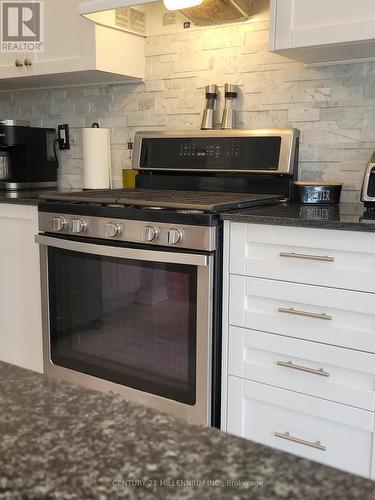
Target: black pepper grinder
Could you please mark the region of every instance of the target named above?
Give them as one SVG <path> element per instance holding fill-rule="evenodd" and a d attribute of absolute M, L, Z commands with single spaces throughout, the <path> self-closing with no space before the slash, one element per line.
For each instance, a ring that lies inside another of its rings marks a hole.
<path fill-rule="evenodd" d="M 212 84 L 205 87 L 206 103 L 206 107 L 203 114 L 201 126 L 201 130 L 210 130 L 214 129 L 215 119 L 215 115 L 216 105 L 218 93 L 218 88 L 216 84 Z"/>
<path fill-rule="evenodd" d="M 236 117 L 235 102 L 237 98 L 238 92 L 238 87 L 233 84 L 225 84 L 225 105 L 223 113 L 221 125 L 221 129 L 232 129 L 236 128 Z"/>

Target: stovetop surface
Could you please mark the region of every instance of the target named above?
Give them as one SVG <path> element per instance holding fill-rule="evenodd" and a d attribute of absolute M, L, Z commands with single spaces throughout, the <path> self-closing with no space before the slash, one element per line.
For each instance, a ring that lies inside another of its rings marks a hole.
<path fill-rule="evenodd" d="M 219 212 L 226 210 L 245 208 L 265 203 L 275 202 L 283 197 L 276 195 L 235 193 L 200 191 L 164 190 L 154 189 L 121 189 L 117 190 L 90 190 L 72 193 L 47 193 L 40 197 L 47 201 L 57 201 L 67 203 L 75 203 L 109 205 L 116 205 L 130 207 L 140 207 L 182 210 L 200 210 L 206 212 Z"/>

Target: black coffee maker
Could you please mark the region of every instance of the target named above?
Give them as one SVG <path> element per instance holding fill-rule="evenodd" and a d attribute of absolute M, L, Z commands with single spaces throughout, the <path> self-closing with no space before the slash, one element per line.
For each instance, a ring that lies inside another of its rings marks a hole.
<path fill-rule="evenodd" d="M 57 171 L 58 163 L 55 151 L 56 131 L 53 129 L 31 127 L 29 123 L 24 121 L 4 120 L 0 120 L 0 190 L 39 189 L 37 188 L 53 187 L 57 185 Z"/>

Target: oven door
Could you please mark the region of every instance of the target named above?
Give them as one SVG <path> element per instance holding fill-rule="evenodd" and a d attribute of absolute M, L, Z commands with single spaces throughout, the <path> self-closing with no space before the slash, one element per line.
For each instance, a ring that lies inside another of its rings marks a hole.
<path fill-rule="evenodd" d="M 36 237 L 41 249 L 44 365 L 45 373 L 99 390 L 108 391 L 134 401 L 168 412 L 192 422 L 210 424 L 211 416 L 211 357 L 213 284 L 212 269 L 214 256 L 188 253 L 125 247 L 121 245 L 106 244 L 99 240 L 92 243 L 41 235 Z"/>

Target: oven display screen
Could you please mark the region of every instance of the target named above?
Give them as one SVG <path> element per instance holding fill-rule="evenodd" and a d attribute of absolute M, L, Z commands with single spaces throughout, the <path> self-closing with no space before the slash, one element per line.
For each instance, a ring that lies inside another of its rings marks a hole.
<path fill-rule="evenodd" d="M 242 170 L 278 170 L 281 142 L 281 137 L 256 137 L 228 137 L 168 138 L 145 138 L 142 142 L 140 162 L 140 168 L 171 169 L 203 169 Z"/>

